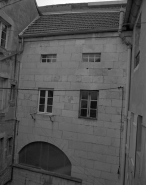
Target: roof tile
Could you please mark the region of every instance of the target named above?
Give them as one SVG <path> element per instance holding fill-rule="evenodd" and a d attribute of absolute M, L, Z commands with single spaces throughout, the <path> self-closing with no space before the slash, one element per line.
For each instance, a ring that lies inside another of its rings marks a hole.
<path fill-rule="evenodd" d="M 51 35 L 56 34 L 58 35 L 62 33 L 68 34 L 76 32 L 86 32 L 94 30 L 103 30 L 118 29 L 119 21 L 119 11 L 111 11 L 107 12 L 92 12 L 76 13 L 56 14 L 43 15 L 36 20 L 23 32 L 22 36 L 25 37 L 30 36 L 35 37 L 35 35 Z"/>

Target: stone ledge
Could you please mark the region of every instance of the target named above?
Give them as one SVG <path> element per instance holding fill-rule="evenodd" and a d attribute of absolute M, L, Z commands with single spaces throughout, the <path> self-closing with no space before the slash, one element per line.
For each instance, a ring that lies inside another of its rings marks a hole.
<path fill-rule="evenodd" d="M 41 173 L 43 174 L 52 176 L 67 180 L 73 181 L 78 183 L 82 183 L 82 180 L 78 178 L 72 177 L 65 175 L 57 173 L 47 171 L 42 169 L 38 169 L 31 167 L 26 166 L 18 164 L 13 165 L 14 168 L 22 169 L 23 170 L 27 170 L 32 172 Z"/>

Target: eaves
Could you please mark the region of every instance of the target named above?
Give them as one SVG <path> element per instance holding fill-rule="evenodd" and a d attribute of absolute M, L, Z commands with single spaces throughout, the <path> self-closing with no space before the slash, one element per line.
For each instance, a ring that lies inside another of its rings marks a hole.
<path fill-rule="evenodd" d="M 118 28 L 112 28 L 110 29 L 104 29 L 88 30 L 73 31 L 71 32 L 63 32 L 57 33 L 59 32 L 55 33 L 44 33 L 40 34 L 42 33 L 36 34 L 30 34 L 24 35 L 26 34 L 22 35 L 19 35 L 19 38 L 33 38 L 46 37 L 57 36 L 72 35 L 83 34 L 94 33 L 113 32 L 117 32 L 118 30 Z"/>

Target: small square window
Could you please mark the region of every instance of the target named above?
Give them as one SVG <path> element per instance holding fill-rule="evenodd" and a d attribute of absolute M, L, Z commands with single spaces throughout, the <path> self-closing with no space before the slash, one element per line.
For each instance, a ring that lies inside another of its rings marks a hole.
<path fill-rule="evenodd" d="M 83 53 L 82 56 L 82 61 L 85 62 L 100 62 L 101 54 L 102 53 Z"/>
<path fill-rule="evenodd" d="M 53 90 L 45 90 L 41 89 L 43 90 L 39 90 L 39 99 L 38 112 L 43 113 L 52 113 L 53 99 Z"/>
<path fill-rule="evenodd" d="M 13 143 L 13 138 L 11 137 L 7 139 L 7 155 L 12 155 Z"/>
<path fill-rule="evenodd" d="M 81 90 L 80 93 L 80 109 L 79 116 L 82 117 L 87 118 L 91 118 L 96 119 L 97 117 L 97 113 L 98 97 L 99 91 L 95 91 Z"/>
<path fill-rule="evenodd" d="M 57 54 L 50 54 L 46 55 L 41 55 L 42 59 L 42 63 L 49 63 L 56 62 L 57 56 Z"/>

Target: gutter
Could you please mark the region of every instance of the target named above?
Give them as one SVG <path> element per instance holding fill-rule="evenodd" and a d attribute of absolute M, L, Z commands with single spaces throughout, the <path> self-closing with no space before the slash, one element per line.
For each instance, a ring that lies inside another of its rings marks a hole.
<path fill-rule="evenodd" d="M 125 20 L 124 21 L 126 26 L 126 23 L 128 23 L 127 26 L 131 29 L 133 29 L 134 25 L 135 22 L 140 8 L 142 1 L 143 0 L 128 0 L 126 8 Z"/>
<path fill-rule="evenodd" d="M 55 36 L 70 35 L 82 34 L 95 33 L 111 32 L 117 32 L 118 30 L 118 28 L 114 28 L 108 29 L 109 28 L 105 29 L 100 29 L 96 30 L 98 29 L 90 30 L 82 30 L 78 31 L 74 32 L 76 31 L 67 32 L 57 33 L 59 32 L 55 33 L 51 33 L 39 34 L 33 34 L 33 35 L 31 34 L 23 35 L 24 32 L 27 28 L 24 30 L 19 34 L 19 38 L 33 38 L 44 37 Z"/>
<path fill-rule="evenodd" d="M 122 155 L 121 168 L 119 165 L 120 173 L 121 171 L 121 176 L 120 185 L 124 185 L 125 183 L 125 176 L 126 154 L 126 140 L 127 132 L 128 116 L 129 104 L 130 88 L 130 84 L 131 70 L 130 65 L 131 67 L 131 57 L 132 49 L 132 45 L 128 40 L 127 42 L 126 36 L 125 38 L 122 34 L 122 27 L 123 23 L 124 11 L 122 8 L 120 11 L 120 13 L 119 28 L 118 33 L 119 31 L 119 36 L 122 40 L 128 47 L 127 60 L 127 73 L 126 90 L 125 103 L 124 120 L 124 124 L 122 129 L 121 127 L 121 133 L 123 129 L 123 142 L 122 151 Z"/>

